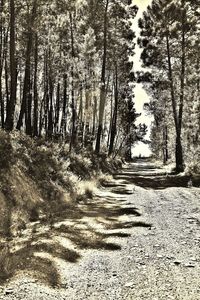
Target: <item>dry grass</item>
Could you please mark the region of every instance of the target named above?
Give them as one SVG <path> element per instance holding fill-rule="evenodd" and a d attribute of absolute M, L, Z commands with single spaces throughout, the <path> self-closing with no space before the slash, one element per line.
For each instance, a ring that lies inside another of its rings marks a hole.
<path fill-rule="evenodd" d="M 85 201 L 93 199 L 93 197 L 95 193 L 96 187 L 97 189 L 97 184 L 95 180 L 90 180 L 92 181 L 79 181 L 76 186 L 76 201 L 78 202 Z"/>

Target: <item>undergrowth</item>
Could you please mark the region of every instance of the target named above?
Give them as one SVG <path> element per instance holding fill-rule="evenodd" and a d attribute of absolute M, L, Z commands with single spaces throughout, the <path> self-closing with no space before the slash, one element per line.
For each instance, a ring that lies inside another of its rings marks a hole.
<path fill-rule="evenodd" d="M 69 153 L 67 146 L 62 143 L 53 143 L 42 138 L 33 139 L 22 133 L 16 132 L 9 134 L 0 130 L 0 202 L 1 210 L 0 235 L 11 236 L 20 234 L 21 230 L 25 229 L 28 222 L 34 222 L 45 217 L 47 219 L 53 214 L 67 210 L 69 206 L 75 205 L 79 201 L 92 199 L 97 183 L 95 179 L 100 174 L 104 173 L 111 174 L 123 165 L 121 160 L 109 158 L 103 153 L 98 156 L 91 151 L 82 150 L 78 152 Z"/>

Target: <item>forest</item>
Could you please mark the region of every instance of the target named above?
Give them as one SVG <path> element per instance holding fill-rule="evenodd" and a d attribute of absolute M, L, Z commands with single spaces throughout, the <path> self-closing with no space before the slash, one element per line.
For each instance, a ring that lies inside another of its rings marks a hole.
<path fill-rule="evenodd" d="M 168 299 L 199 300 L 199 235 L 200 141 L 200 0 L 11 0 L 0 0 L 0 299 L 76 300 L 91 299 L 119 300 Z M 134 149 L 140 143 L 151 150 L 151 157 L 134 157 Z M 145 90 L 148 100 L 136 96 L 136 88 Z M 143 113 L 137 111 L 137 103 L 144 103 Z M 144 120 L 150 116 L 152 121 L 149 129 Z M 142 56 L 137 63 L 138 53 Z"/>
<path fill-rule="evenodd" d="M 182 172 L 187 165 L 191 171 L 199 172 L 200 150 L 200 78 L 199 74 L 200 66 L 200 49 L 199 45 L 200 33 L 200 20 L 199 1 L 191 1 L 184 0 L 180 1 L 153 1 L 144 14 L 143 18 L 139 20 L 139 26 L 141 30 L 141 35 L 139 43 L 143 50 L 141 58 L 148 71 L 139 75 L 139 80 L 143 81 L 150 95 L 152 100 L 145 105 L 146 110 L 154 115 L 154 122 L 151 134 L 152 149 L 155 154 L 162 159 L 164 163 L 175 158 L 177 172 Z"/>
<path fill-rule="evenodd" d="M 9 1 L 1 0 L 0 43 L 0 89 L 1 127 L 7 131 L 20 130 L 32 137 L 44 137 L 51 140 L 64 142 L 68 146 L 70 153 L 73 149 L 77 151 L 83 148 L 92 148 L 98 154 L 101 150 L 108 152 L 108 155 L 122 153 L 130 157 L 132 141 L 142 140 L 147 128 L 142 123 L 137 129 L 134 122 L 137 117 L 134 107 L 134 75 L 130 58 L 134 50 L 134 33 L 131 28 L 131 21 L 137 13 L 137 7 L 132 5 L 130 1 L 51 1 Z"/>
<path fill-rule="evenodd" d="M 164 163 L 175 158 L 177 172 L 183 171 L 187 163 L 194 169 L 199 158 L 200 107 L 199 84 L 199 8 L 197 1 L 153 1 L 139 21 L 142 36 L 136 41 L 132 21 L 136 17 L 138 9 L 133 1 L 93 1 L 64 0 L 46 1 L 39 0 L 29 1 L 8 1 L 2 0 L 0 16 L 0 126 L 9 132 L 13 130 L 24 132 L 29 136 L 43 138 L 68 145 L 69 152 L 87 148 L 97 153 L 104 152 L 115 158 L 118 154 L 130 160 L 132 146 L 139 141 L 147 142 L 145 136 L 147 129 L 145 124 L 135 125 L 135 121 L 139 115 L 134 108 L 134 87 L 136 82 L 142 82 L 152 100 L 143 107 L 155 117 L 151 132 L 151 147 L 153 155 L 162 159 Z M 130 57 L 134 55 L 134 49 L 137 41 L 142 49 L 142 57 L 144 72 L 135 72 Z M 190 158 L 195 162 L 194 166 Z"/>

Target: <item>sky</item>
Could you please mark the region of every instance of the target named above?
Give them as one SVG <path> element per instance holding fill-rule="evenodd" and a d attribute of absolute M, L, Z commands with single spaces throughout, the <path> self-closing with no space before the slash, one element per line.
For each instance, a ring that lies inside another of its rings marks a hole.
<path fill-rule="evenodd" d="M 135 5 L 136 4 L 140 9 L 140 11 L 144 11 L 149 4 L 151 4 L 151 0 L 135 0 L 133 1 Z"/>
<path fill-rule="evenodd" d="M 137 118 L 136 125 L 140 123 L 144 123 L 149 126 L 148 127 L 149 129 L 146 138 L 148 139 L 150 136 L 150 126 L 153 119 L 152 117 L 146 115 L 146 113 L 143 109 L 143 107 L 144 103 L 149 102 L 149 97 L 146 92 L 142 86 L 142 84 L 136 84 L 135 91 L 134 89 L 135 97 L 135 107 L 137 112 L 142 114 L 141 115 L 138 119 Z M 139 8 L 139 10 L 136 17 L 133 21 L 132 29 L 133 29 L 136 34 L 136 37 L 139 37 L 140 29 L 139 31 L 138 24 L 138 19 L 143 16 L 142 15 L 144 11 L 151 2 L 151 0 L 133 0 L 133 4 L 137 5 Z M 133 148 L 132 153 L 135 157 L 141 154 L 143 156 L 148 156 L 152 153 L 151 152 L 148 145 L 145 144 L 140 142 Z M 138 45 L 136 45 L 135 50 L 135 54 L 133 58 L 134 66 L 134 71 L 138 71 L 142 69 L 142 64 L 140 60 L 141 50 Z"/>

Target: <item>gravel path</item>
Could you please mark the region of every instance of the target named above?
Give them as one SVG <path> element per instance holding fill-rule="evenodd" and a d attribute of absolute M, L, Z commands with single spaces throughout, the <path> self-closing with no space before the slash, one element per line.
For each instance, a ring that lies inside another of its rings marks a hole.
<path fill-rule="evenodd" d="M 57 258 L 53 258 L 61 277 L 61 285 L 54 288 L 41 284 L 39 280 L 31 278 L 24 270 L 23 274 L 19 274 L 0 290 L 0 299 L 11 300 L 11 299 L 40 300 L 66 299 L 75 300 L 83 299 L 102 300 L 126 299 L 141 300 L 145 299 L 154 300 L 182 299 L 187 300 L 200 300 L 200 189 L 192 187 L 169 187 L 164 189 L 160 186 L 156 189 L 136 186 L 131 183 L 134 176 L 153 176 L 155 181 L 157 171 L 152 165 L 143 164 L 139 174 L 134 174 L 138 166 L 136 163 L 129 166 L 115 181 L 122 186 L 109 188 L 99 191 L 99 200 L 103 199 L 105 205 L 112 207 L 113 203 L 118 204 L 121 208 L 134 207 L 140 212 L 142 216 L 124 215 L 118 216 L 118 221 L 122 223 L 115 229 L 103 226 L 97 217 L 87 219 L 91 227 L 95 227 L 96 231 L 103 233 L 127 233 L 127 237 L 110 236 L 106 241 L 121 246 L 121 250 L 79 249 L 81 257 L 77 263 L 69 263 Z M 130 227 L 131 222 L 137 222 L 137 226 Z M 152 226 L 142 227 L 146 224 L 152 224 Z M 77 249 L 72 243 L 71 248 Z M 64 243 L 64 238 L 60 242 Z M 127 186 L 123 185 L 125 181 Z"/>

